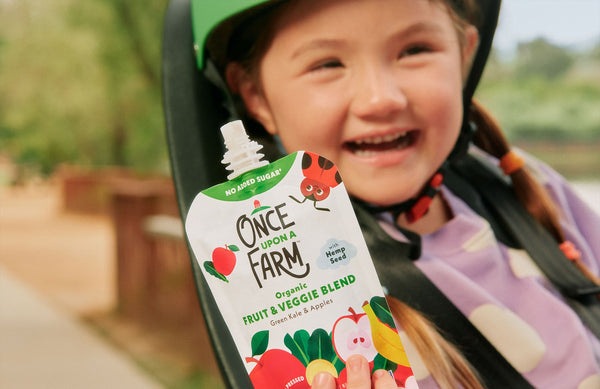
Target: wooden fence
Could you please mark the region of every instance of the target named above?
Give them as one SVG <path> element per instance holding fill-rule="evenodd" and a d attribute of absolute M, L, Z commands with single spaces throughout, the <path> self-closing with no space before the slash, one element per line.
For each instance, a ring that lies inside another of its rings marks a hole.
<path fill-rule="evenodd" d="M 218 370 L 198 300 L 188 252 L 183 233 L 183 225 L 179 217 L 172 181 L 168 178 L 137 177 L 122 171 L 84 172 L 72 169 L 64 169 L 61 179 L 63 188 L 64 208 L 68 211 L 91 213 L 108 212 L 111 216 L 115 232 L 117 306 L 118 315 L 142 325 L 151 325 L 154 329 L 161 328 L 166 332 L 175 331 L 187 350 L 195 350 L 192 362 L 202 368 L 216 373 Z"/>

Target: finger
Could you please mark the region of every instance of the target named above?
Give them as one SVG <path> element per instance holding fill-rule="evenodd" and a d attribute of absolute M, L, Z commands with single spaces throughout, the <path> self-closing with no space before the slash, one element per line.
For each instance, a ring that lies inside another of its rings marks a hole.
<path fill-rule="evenodd" d="M 376 370 L 373 374 L 373 381 L 375 389 L 396 389 L 397 387 L 396 382 L 394 378 L 390 373 L 391 372 L 382 369 Z"/>
<path fill-rule="evenodd" d="M 371 389 L 371 384 L 370 367 L 368 361 L 361 355 L 353 355 L 346 361 L 347 377 L 347 389 Z"/>
<path fill-rule="evenodd" d="M 326 372 L 320 372 L 314 377 L 311 388 L 314 389 L 335 389 L 336 386 L 334 377 L 330 374 Z"/>

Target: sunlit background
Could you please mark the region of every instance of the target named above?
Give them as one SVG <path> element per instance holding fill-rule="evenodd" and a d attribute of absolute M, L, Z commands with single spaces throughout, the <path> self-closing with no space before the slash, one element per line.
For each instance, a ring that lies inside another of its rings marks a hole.
<path fill-rule="evenodd" d="M 170 181 L 161 102 L 160 65 L 163 15 L 168 0 L 0 0 L 0 387 L 28 387 L 35 374 L 46 382 L 41 387 L 67 387 L 60 378 L 78 376 L 89 386 L 90 376 L 116 375 L 112 384 L 95 379 L 97 386 L 161 388 L 219 387 L 220 383 L 198 307 Z M 477 97 L 495 114 L 513 144 L 534 154 L 560 171 L 597 210 L 600 203 L 600 0 L 505 0 L 497 36 Z M 84 365 L 96 350 L 112 361 L 104 365 L 94 358 L 94 370 Z M 39 347 L 51 337 L 56 343 Z"/>
<path fill-rule="evenodd" d="M 514 144 L 527 150 L 550 164 L 572 181 L 589 180 L 600 180 L 600 123 L 600 26 L 600 2 L 593 0 L 562 1 L 558 0 L 504 0 L 493 52 L 477 95 L 493 112 Z"/>

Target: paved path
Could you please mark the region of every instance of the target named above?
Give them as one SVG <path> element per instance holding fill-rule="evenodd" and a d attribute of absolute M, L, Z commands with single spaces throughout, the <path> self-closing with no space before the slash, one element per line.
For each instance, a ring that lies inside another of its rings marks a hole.
<path fill-rule="evenodd" d="M 90 216 L 63 212 L 60 188 L 54 184 L 19 188 L 0 187 L 0 262 L 9 273 L 53 302 L 79 316 L 109 311 L 115 306 L 116 300 L 115 279 L 116 281 L 115 239 L 110 218 L 106 216 Z"/>
<path fill-rule="evenodd" d="M 93 333 L 68 312 L 55 306 L 9 274 L 0 266 L 0 388 L 30 389 L 45 388 L 51 389 L 78 388 L 94 389 L 119 388 L 158 389 L 162 387 L 147 376 L 124 355 Z"/>
<path fill-rule="evenodd" d="M 79 320 L 81 316 L 110 311 L 115 303 L 114 279 L 115 273 L 113 234 L 109 220 L 105 217 L 87 217 L 61 212 L 60 192 L 53 185 L 33 188 L 0 188 L 0 389 L 62 389 L 79 388 L 118 389 L 122 388 L 157 389 L 162 388 L 144 373 L 132 360 Z"/>

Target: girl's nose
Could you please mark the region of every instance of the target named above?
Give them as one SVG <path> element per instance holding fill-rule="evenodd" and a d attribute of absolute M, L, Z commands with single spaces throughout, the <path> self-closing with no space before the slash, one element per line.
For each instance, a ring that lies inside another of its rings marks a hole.
<path fill-rule="evenodd" d="M 356 78 L 355 91 L 352 103 L 352 110 L 355 115 L 364 119 L 386 119 L 407 107 L 407 98 L 402 89 L 399 82 L 393 75 L 393 70 L 379 67 L 366 70 L 360 76 Z"/>

